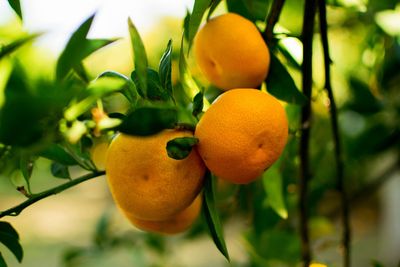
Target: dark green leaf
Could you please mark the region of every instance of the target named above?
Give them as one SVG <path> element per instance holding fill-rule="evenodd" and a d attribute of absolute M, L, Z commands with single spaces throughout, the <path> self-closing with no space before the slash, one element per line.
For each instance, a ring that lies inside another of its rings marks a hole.
<path fill-rule="evenodd" d="M 227 250 L 223 234 L 223 230 L 216 207 L 214 190 L 215 186 L 215 179 L 208 170 L 205 177 L 205 183 L 203 195 L 203 211 L 209 231 L 214 242 L 217 247 L 227 260 L 230 261 L 228 250 Z"/>
<path fill-rule="evenodd" d="M 0 221 L 0 233 L 7 234 L 18 240 L 19 238 L 18 232 L 14 229 L 10 223 L 2 221 Z"/>
<path fill-rule="evenodd" d="M 161 84 L 171 97 L 172 99 L 173 97 L 173 91 L 171 77 L 172 67 L 171 63 L 172 51 L 172 40 L 169 40 L 167 47 L 160 61 L 159 68 L 159 73 Z"/>
<path fill-rule="evenodd" d="M 170 94 L 165 90 L 164 89 L 161 83 L 160 78 L 158 72 L 152 69 L 148 68 L 147 71 L 147 95 L 146 97 L 151 100 L 160 100 L 165 101 L 169 99 L 170 98 Z M 139 87 L 140 86 L 139 81 L 140 83 L 138 75 L 136 71 L 135 71 L 131 73 L 131 78 L 137 87 Z"/>
<path fill-rule="evenodd" d="M 63 165 L 76 165 L 78 164 L 76 160 L 61 146 L 57 144 L 53 144 L 45 149 L 45 150 L 39 153 L 39 156 L 52 160 L 59 163 Z"/>
<path fill-rule="evenodd" d="M 0 254 L 0 267 L 7 267 L 7 265 L 1 253 Z"/>
<path fill-rule="evenodd" d="M 195 117 L 202 112 L 203 108 L 204 101 L 203 98 L 204 96 L 202 92 L 198 92 L 200 93 L 197 93 L 193 100 L 193 109 L 192 113 Z"/>
<path fill-rule="evenodd" d="M 139 33 L 136 28 L 132 22 L 130 18 L 128 20 L 128 24 L 131 41 L 132 49 L 133 49 L 134 61 L 135 70 L 137 74 L 139 83 L 138 87 L 142 95 L 145 96 L 147 95 L 147 74 L 148 62 L 144 45 Z"/>
<path fill-rule="evenodd" d="M 165 129 L 173 127 L 177 120 L 177 111 L 172 108 L 148 107 L 143 107 L 135 110 L 131 113 L 126 116 L 121 125 L 117 126 L 117 130 L 127 134 L 143 136 L 155 134 Z"/>
<path fill-rule="evenodd" d="M 99 75 L 99 78 L 104 77 L 109 77 L 118 78 L 124 81 L 125 81 L 126 85 L 124 87 L 121 92 L 128 100 L 131 104 L 133 106 L 135 106 L 139 98 L 139 96 L 135 83 L 130 79 L 122 74 L 119 73 L 114 71 L 105 71 Z"/>
<path fill-rule="evenodd" d="M 378 112 L 382 110 L 383 106 L 381 102 L 377 100 L 373 94 L 372 94 L 368 84 L 356 78 L 351 77 L 349 82 L 352 96 L 350 101 L 344 105 L 344 108 L 350 109 L 363 114 L 373 114 Z"/>
<path fill-rule="evenodd" d="M 2 46 L 0 46 L 0 59 L 8 55 L 16 50 L 23 45 L 37 38 L 41 34 L 34 34 L 23 37 L 22 37 L 14 41 L 9 44 Z"/>
<path fill-rule="evenodd" d="M 271 52 L 271 61 L 270 66 L 269 73 L 266 80 L 268 92 L 273 95 L 279 99 L 293 104 L 304 105 L 308 100 L 297 88 L 292 77 L 290 75 L 284 66 L 275 55 Z"/>
<path fill-rule="evenodd" d="M 201 91 L 199 87 L 193 78 L 188 67 L 188 66 L 184 52 L 184 48 L 183 41 L 184 37 L 182 37 L 181 42 L 180 54 L 179 63 L 179 72 L 182 85 L 182 86 L 186 92 L 190 95 L 194 95 Z"/>
<path fill-rule="evenodd" d="M 186 15 L 183 22 L 183 28 L 184 34 L 183 32 L 183 37 L 187 42 L 189 39 L 189 27 L 190 17 L 191 15 L 189 11 L 187 9 Z"/>
<path fill-rule="evenodd" d="M 238 14 L 244 17 L 253 21 L 254 21 L 254 19 L 252 15 L 247 8 L 243 0 L 227 0 L 226 3 L 228 11 L 234 13 Z"/>
<path fill-rule="evenodd" d="M 107 212 L 104 212 L 98 221 L 96 227 L 94 238 L 97 245 L 101 246 L 107 239 L 109 231 L 111 218 L 111 213 L 106 211 Z"/>
<path fill-rule="evenodd" d="M 384 267 L 384 265 L 379 262 L 375 260 L 373 260 L 371 264 L 372 264 L 372 267 Z"/>
<path fill-rule="evenodd" d="M 244 0 L 227 0 L 227 6 L 229 11 L 232 12 L 239 14 L 244 17 L 252 21 L 265 21 L 270 0 L 254 0 L 250 1 Z"/>
<path fill-rule="evenodd" d="M 210 5 L 212 0 L 197 0 L 194 2 L 194 6 L 192 12 L 190 16 L 189 27 L 188 39 L 189 51 L 192 44 L 194 38 L 196 34 L 202 20 L 204 14 L 207 9 Z"/>
<path fill-rule="evenodd" d="M 15 12 L 19 17 L 22 21 L 22 11 L 20 3 L 20 0 L 8 0 L 9 5 L 10 5 Z"/>
<path fill-rule="evenodd" d="M 21 262 L 23 258 L 23 251 L 22 247 L 19 242 L 18 238 L 14 238 L 16 237 L 7 233 L 1 232 L 0 233 L 0 243 L 2 243 L 12 252 L 19 262 Z"/>
<path fill-rule="evenodd" d="M 190 153 L 192 151 L 192 147 L 197 144 L 199 140 L 197 138 L 193 137 L 179 137 L 181 138 L 176 138 L 168 142 L 166 147 L 167 151 L 169 157 L 174 159 L 179 160 L 186 158 Z"/>
<path fill-rule="evenodd" d="M 78 68 L 78 72 L 82 60 L 97 50 L 115 41 L 116 40 L 94 39 L 90 40 L 86 38 L 89 31 L 95 15 L 91 15 L 85 22 L 83 22 L 80 26 L 73 34 L 69 40 L 65 48 L 58 59 L 56 71 L 56 76 L 58 80 L 62 80 L 69 72 L 72 69 Z"/>
<path fill-rule="evenodd" d="M 68 166 L 64 165 L 61 164 L 57 162 L 53 162 L 51 165 L 51 172 L 54 177 L 65 179 L 69 179 L 71 178 L 70 175 L 68 168 Z"/>
<path fill-rule="evenodd" d="M 265 191 L 267 195 L 267 202 L 272 208 L 281 218 L 286 219 L 288 216 L 288 214 L 284 200 L 283 190 L 282 177 L 281 173 L 280 173 L 278 165 L 276 163 L 266 171 L 264 173 L 262 177 L 263 186 Z"/>

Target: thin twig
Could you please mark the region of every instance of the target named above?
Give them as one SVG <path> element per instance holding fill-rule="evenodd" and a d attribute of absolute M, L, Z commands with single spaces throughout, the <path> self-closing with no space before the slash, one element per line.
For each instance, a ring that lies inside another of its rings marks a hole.
<path fill-rule="evenodd" d="M 325 0 L 318 0 L 319 16 L 321 39 L 323 48 L 325 77 L 325 86 L 330 102 L 330 109 L 331 125 L 333 134 L 335 157 L 337 173 L 337 188 L 340 194 L 341 200 L 342 223 L 343 227 L 342 237 L 343 257 L 343 267 L 350 267 L 351 263 L 350 261 L 351 249 L 350 243 L 351 241 L 351 233 L 348 196 L 346 187 L 344 181 L 344 165 L 340 139 L 336 106 L 331 83 L 330 68 L 331 59 L 329 53 L 329 46 L 327 28 L 326 5 Z"/>
<path fill-rule="evenodd" d="M 274 0 L 272 4 L 271 8 L 266 20 L 266 28 L 263 34 L 266 39 L 267 43 L 271 43 L 273 39 L 273 30 L 276 23 L 278 22 L 280 14 L 281 14 L 282 10 L 285 0 Z"/>
<path fill-rule="evenodd" d="M 101 171 L 97 172 L 93 172 L 67 182 L 58 186 L 42 192 L 34 195 L 30 198 L 16 206 L 1 212 L 0 213 L 0 218 L 7 216 L 16 216 L 20 214 L 24 209 L 37 202 L 52 195 L 54 195 L 83 182 L 97 177 L 105 174 L 105 171 Z"/>
<path fill-rule="evenodd" d="M 302 86 L 304 95 L 310 100 L 302 108 L 301 119 L 302 131 L 300 141 L 300 161 L 299 202 L 300 223 L 301 249 L 303 265 L 305 267 L 309 267 L 312 258 L 311 253 L 309 233 L 307 202 L 308 188 L 308 183 L 311 176 L 309 166 L 309 150 L 310 132 L 312 112 L 311 109 L 312 83 L 312 44 L 314 32 L 314 26 L 316 10 L 316 0 L 306 0 L 304 10 L 303 29 L 302 33 L 303 51 L 302 76 Z"/>

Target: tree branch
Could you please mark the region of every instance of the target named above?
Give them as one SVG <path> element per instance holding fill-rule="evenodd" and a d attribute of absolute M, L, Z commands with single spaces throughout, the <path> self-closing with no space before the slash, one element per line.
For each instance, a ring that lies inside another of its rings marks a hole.
<path fill-rule="evenodd" d="M 263 34 L 265 38 L 268 43 L 271 43 L 273 39 L 273 30 L 276 23 L 278 22 L 285 0 L 274 0 L 272 4 L 271 9 L 267 17 L 266 24 L 266 28 Z"/>
<path fill-rule="evenodd" d="M 105 174 L 105 171 L 101 171 L 97 172 L 93 172 L 67 182 L 58 186 L 42 192 L 34 195 L 30 198 L 16 206 L 1 212 L 0 213 L 0 218 L 7 216 L 16 216 L 20 214 L 24 209 L 37 202 L 52 195 L 54 195 L 83 182 L 97 177 Z"/>
<path fill-rule="evenodd" d="M 350 245 L 351 239 L 350 214 L 348 196 L 344 181 L 344 170 L 343 155 L 342 155 L 340 138 L 337 115 L 337 110 L 334 97 L 331 83 L 330 70 L 331 59 L 329 53 L 329 46 L 327 29 L 326 6 L 325 0 L 318 0 L 319 16 L 321 39 L 323 48 L 325 77 L 325 86 L 330 102 L 330 109 L 331 125 L 333 134 L 335 157 L 337 173 L 337 188 L 341 197 L 341 213 L 343 229 L 342 236 L 343 258 L 343 267 L 350 267 L 351 263 L 350 261 L 351 247 Z"/>
<path fill-rule="evenodd" d="M 316 0 L 306 0 L 304 10 L 303 29 L 302 33 L 303 51 L 302 76 L 302 86 L 304 95 L 310 100 L 302 107 L 301 118 L 302 131 L 300 141 L 300 147 L 299 151 L 300 155 L 300 161 L 299 202 L 300 223 L 301 249 L 303 265 L 305 267 L 309 267 L 311 260 L 311 250 L 310 246 L 307 203 L 308 187 L 308 183 L 311 176 L 309 166 L 309 150 L 310 132 L 312 112 L 311 109 L 312 83 L 312 45 L 314 30 L 314 26 L 316 10 Z"/>

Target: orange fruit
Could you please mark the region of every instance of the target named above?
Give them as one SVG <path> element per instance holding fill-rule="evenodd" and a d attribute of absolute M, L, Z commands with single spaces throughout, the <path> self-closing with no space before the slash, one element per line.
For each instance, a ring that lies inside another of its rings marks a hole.
<path fill-rule="evenodd" d="M 270 61 L 270 54 L 268 48 L 256 26 L 252 22 L 241 16 L 233 13 L 228 13 L 209 20 L 199 31 L 196 36 L 194 42 L 194 50 L 196 62 L 205 76 L 211 83 L 224 90 L 235 88 L 254 88 L 260 85 L 266 77 L 269 69 Z"/>
<path fill-rule="evenodd" d="M 178 137 L 190 137 L 194 135 L 189 131 L 165 130 L 157 134 L 150 136 L 131 136 L 123 134 L 117 135 L 110 145 L 108 151 L 106 161 L 106 171 L 108 184 L 113 197 L 117 205 L 124 211 L 141 220 L 167 220 L 172 216 L 188 207 L 193 201 L 199 193 L 203 184 L 203 178 L 205 171 L 205 166 L 195 148 L 191 152 L 185 159 L 177 160 L 170 158 L 167 153 L 166 146 L 167 142 Z"/>
<path fill-rule="evenodd" d="M 202 199 L 200 194 L 187 208 L 168 219 L 163 221 L 153 221 L 141 220 L 136 218 L 129 213 L 125 212 L 125 215 L 133 225 L 142 230 L 152 232 L 164 234 L 175 234 L 183 232 L 189 229 L 190 227 L 198 217 L 201 209 Z"/>
<path fill-rule="evenodd" d="M 232 89 L 220 95 L 200 119 L 195 131 L 195 136 L 199 139 L 198 150 L 207 167 L 218 177 L 234 183 L 243 184 L 253 181 L 278 159 L 286 144 L 288 135 L 288 122 L 284 108 L 276 98 L 267 93 L 254 89 L 244 88 L 246 89 Z"/>

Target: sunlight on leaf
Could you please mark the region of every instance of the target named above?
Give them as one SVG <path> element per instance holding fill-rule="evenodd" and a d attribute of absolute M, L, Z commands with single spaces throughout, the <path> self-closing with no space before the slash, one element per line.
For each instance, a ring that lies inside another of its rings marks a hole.
<path fill-rule="evenodd" d="M 267 197 L 266 201 L 281 218 L 286 219 L 288 216 L 288 214 L 284 200 L 282 178 L 278 165 L 276 163 L 266 171 L 264 173 L 262 177 L 263 186 L 266 193 Z"/>

